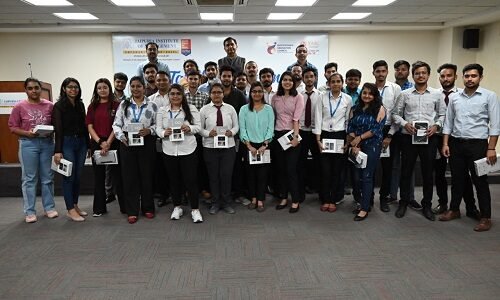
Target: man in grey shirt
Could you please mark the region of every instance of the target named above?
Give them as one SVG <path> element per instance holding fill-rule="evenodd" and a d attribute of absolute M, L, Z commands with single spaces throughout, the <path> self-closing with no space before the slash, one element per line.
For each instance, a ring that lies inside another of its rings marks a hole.
<path fill-rule="evenodd" d="M 463 67 L 464 91 L 452 94 L 450 98 L 443 130 L 443 143 L 442 152 L 444 156 L 449 157 L 452 174 L 452 197 L 449 210 L 439 217 L 441 221 L 449 221 L 460 217 L 460 203 L 464 193 L 466 173 L 470 172 L 474 184 L 476 188 L 481 217 L 479 223 L 473 230 L 478 231 L 488 231 L 491 227 L 491 198 L 487 175 L 478 176 L 474 168 L 474 161 L 486 157 L 487 163 L 491 165 L 497 163 L 496 147 L 500 130 L 500 107 L 498 98 L 496 94 L 479 86 L 483 76 L 483 67 L 478 64 L 471 64 Z"/>
<path fill-rule="evenodd" d="M 160 61 L 157 58 L 159 50 L 159 46 L 155 43 L 154 42 L 150 42 L 146 44 L 146 53 L 148 58 L 149 59 L 145 61 L 138 64 L 137 69 L 137 75 L 143 77 L 144 77 L 144 73 L 143 69 L 145 65 L 149 64 L 153 64 L 157 66 L 157 70 L 166 72 L 171 79 L 171 76 L 169 68 L 167 64 Z"/>
<path fill-rule="evenodd" d="M 397 105 L 394 111 L 393 116 L 395 122 L 402 127 L 401 147 L 402 153 L 402 159 L 400 190 L 401 198 L 398 209 L 395 214 L 397 218 L 401 218 L 405 215 L 410 199 L 410 193 L 411 177 L 418 156 L 420 158 L 423 184 L 422 214 L 429 220 L 434 221 L 435 217 L 431 209 L 433 190 L 433 162 L 436 154 L 437 146 L 437 140 L 435 134 L 442 126 L 446 110 L 446 106 L 439 91 L 428 86 L 428 81 L 430 74 L 430 67 L 426 62 L 417 61 L 412 66 L 412 73 L 415 84 L 415 86 L 402 92 L 397 101 Z M 427 143 L 414 144 L 416 139 L 423 140 L 427 140 Z M 425 124 L 425 127 L 420 127 L 415 123 Z"/>
<path fill-rule="evenodd" d="M 225 52 L 226 52 L 227 56 L 222 58 L 218 60 L 218 64 L 219 70 L 222 66 L 226 65 L 231 67 L 236 75 L 238 73 L 244 71 L 245 61 L 246 61 L 244 57 L 239 57 L 236 52 L 238 48 L 237 41 L 231 37 L 227 37 L 223 42 Z"/>

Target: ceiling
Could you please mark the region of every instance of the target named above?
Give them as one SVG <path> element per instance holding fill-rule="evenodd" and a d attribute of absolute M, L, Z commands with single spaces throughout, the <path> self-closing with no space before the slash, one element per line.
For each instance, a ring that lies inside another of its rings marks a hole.
<path fill-rule="evenodd" d="M 398 0 L 387 7 L 351 7 L 355 0 L 318 0 L 313 7 L 275 7 L 275 0 L 224 0 L 234 3 L 243 2 L 243 5 L 207 6 L 197 5 L 197 0 L 153 0 L 155 7 L 118 7 L 106 0 L 68 0 L 75 5 L 71 7 L 43 7 L 33 6 L 19 0 L 0 0 L 0 31 L 7 32 L 42 31 L 49 32 L 72 31 L 121 32 L 142 31 L 187 32 L 233 31 L 303 31 L 362 30 L 388 30 L 437 29 L 455 26 L 475 26 L 500 20 L 500 0 Z M 57 12 L 89 12 L 100 19 L 91 21 L 79 21 L 63 20 L 51 14 Z M 234 21 L 200 21 L 199 12 L 234 12 Z M 334 21 L 329 18 L 340 12 L 373 12 L 367 18 L 355 21 Z M 270 21 L 266 19 L 270 12 L 299 12 L 304 14 L 300 19 L 291 21 Z M 194 1 L 194 5 L 186 4 Z"/>

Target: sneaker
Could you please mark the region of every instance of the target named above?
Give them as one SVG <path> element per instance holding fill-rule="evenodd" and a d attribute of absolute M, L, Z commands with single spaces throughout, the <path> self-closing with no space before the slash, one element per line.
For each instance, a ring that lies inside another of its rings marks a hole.
<path fill-rule="evenodd" d="M 209 214 L 210 214 L 214 215 L 218 213 L 219 209 L 219 207 L 215 205 L 212 205 L 209 210 Z"/>
<path fill-rule="evenodd" d="M 28 223 L 33 223 L 37 221 L 37 219 L 36 215 L 27 215 L 25 218 L 25 222 Z"/>
<path fill-rule="evenodd" d="M 181 207 L 177 206 L 175 206 L 173 211 L 171 215 L 171 220 L 179 220 L 182 215 L 183 215 L 183 211 Z"/>
<path fill-rule="evenodd" d="M 49 210 L 51 211 L 46 211 L 45 214 L 49 219 L 52 219 L 58 217 L 58 212 L 54 210 Z"/>
<path fill-rule="evenodd" d="M 194 223 L 199 223 L 203 222 L 203 219 L 199 210 L 197 208 L 196 210 L 192 210 L 191 213 L 192 219 Z"/>
<path fill-rule="evenodd" d="M 235 214 L 235 210 L 230 206 L 225 206 L 223 209 L 226 213 L 231 214 Z"/>
<path fill-rule="evenodd" d="M 422 210 L 422 206 L 415 200 L 411 200 L 408 205 L 411 206 L 409 207 L 415 210 Z"/>
<path fill-rule="evenodd" d="M 104 214 L 100 213 L 93 213 L 93 215 L 91 216 L 96 217 L 100 217 Z"/>

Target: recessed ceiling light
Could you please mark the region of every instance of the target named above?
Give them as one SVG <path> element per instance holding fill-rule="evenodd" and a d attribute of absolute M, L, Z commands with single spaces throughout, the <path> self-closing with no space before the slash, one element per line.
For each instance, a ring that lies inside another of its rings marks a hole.
<path fill-rule="evenodd" d="M 65 0 L 21 0 L 24 2 L 37 6 L 73 6 L 73 4 Z"/>
<path fill-rule="evenodd" d="M 267 18 L 269 20 L 295 20 L 300 18 L 303 14 L 301 13 L 270 13 Z"/>
<path fill-rule="evenodd" d="M 54 15 L 60 18 L 70 20 L 94 20 L 99 19 L 93 15 L 89 13 L 54 13 Z"/>
<path fill-rule="evenodd" d="M 127 6 L 146 7 L 155 6 L 154 2 L 151 1 L 153 0 L 109 0 L 109 1 L 118 6 Z"/>
<path fill-rule="evenodd" d="M 337 20 L 342 20 L 357 19 L 361 19 L 365 18 L 370 15 L 372 14 L 370 13 L 339 13 L 334 16 L 330 19 Z"/>
<path fill-rule="evenodd" d="M 385 6 L 391 4 L 391 3 L 397 1 L 395 0 L 357 0 L 356 2 L 351 5 L 354 6 Z"/>
<path fill-rule="evenodd" d="M 314 5 L 317 1 L 318 0 L 277 0 L 275 6 L 286 6 L 303 7 L 310 6 Z"/>
<path fill-rule="evenodd" d="M 232 21 L 233 19 L 233 13 L 200 13 L 200 18 L 203 20 L 227 20 Z"/>

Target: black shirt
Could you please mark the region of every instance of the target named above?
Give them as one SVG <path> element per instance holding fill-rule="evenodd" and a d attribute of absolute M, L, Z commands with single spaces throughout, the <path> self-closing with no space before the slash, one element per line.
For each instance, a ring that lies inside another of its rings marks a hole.
<path fill-rule="evenodd" d="M 76 102 L 74 106 L 67 100 L 63 101 L 59 101 L 54 105 L 52 117 L 52 121 L 55 133 L 55 153 L 62 153 L 63 136 L 72 136 L 85 137 L 88 146 L 89 138 L 88 131 L 85 122 L 85 108 L 83 103 L 81 100 Z"/>
<path fill-rule="evenodd" d="M 226 96 L 224 96 L 223 101 L 225 103 L 232 105 L 238 114 L 242 106 L 246 105 L 246 98 L 242 92 L 237 89 L 233 87 L 230 93 Z"/>

